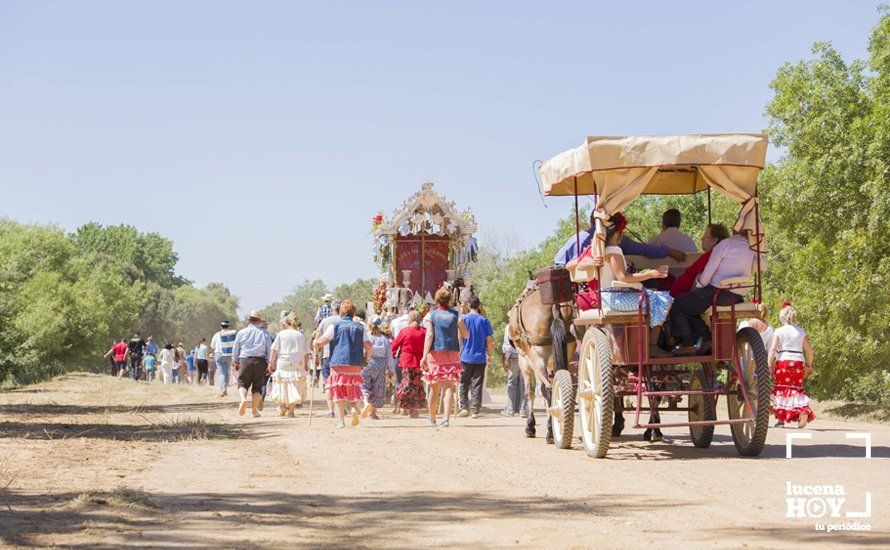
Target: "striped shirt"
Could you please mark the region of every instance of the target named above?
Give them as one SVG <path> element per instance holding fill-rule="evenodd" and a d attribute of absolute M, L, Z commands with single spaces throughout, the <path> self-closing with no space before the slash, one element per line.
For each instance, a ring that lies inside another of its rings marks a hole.
<path fill-rule="evenodd" d="M 234 341 L 237 334 L 235 330 L 229 329 L 218 331 L 213 337 L 211 343 L 211 347 L 215 354 L 225 357 L 231 357 L 233 354 Z"/>

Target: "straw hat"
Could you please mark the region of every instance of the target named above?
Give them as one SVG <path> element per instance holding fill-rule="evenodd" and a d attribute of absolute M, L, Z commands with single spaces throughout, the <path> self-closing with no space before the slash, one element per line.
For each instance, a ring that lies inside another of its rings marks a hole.
<path fill-rule="evenodd" d="M 266 322 L 266 320 L 260 311 L 254 310 L 249 313 L 248 320 L 252 322 Z"/>
<path fill-rule="evenodd" d="M 326 293 L 322 298 L 324 302 L 331 302 L 333 299 L 333 295 L 329 293 Z"/>

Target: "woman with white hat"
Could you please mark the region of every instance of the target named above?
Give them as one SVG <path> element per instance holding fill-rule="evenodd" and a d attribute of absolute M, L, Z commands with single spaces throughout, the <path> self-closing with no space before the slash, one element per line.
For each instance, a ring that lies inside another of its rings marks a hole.
<path fill-rule="evenodd" d="M 374 315 L 369 319 L 370 340 L 372 348 L 369 363 L 362 369 L 362 395 L 365 404 L 361 416 L 379 420 L 376 410 L 384 405 L 386 386 L 386 373 L 394 370 L 394 361 L 391 351 L 391 340 L 381 331 L 382 319 L 379 315 Z"/>

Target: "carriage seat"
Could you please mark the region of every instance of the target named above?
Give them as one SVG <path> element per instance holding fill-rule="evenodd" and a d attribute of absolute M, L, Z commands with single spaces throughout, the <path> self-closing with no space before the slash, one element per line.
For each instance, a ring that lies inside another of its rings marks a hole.
<path fill-rule="evenodd" d="M 633 324 L 638 322 L 638 312 L 617 311 L 603 306 L 602 310 L 595 308 L 584 311 L 580 311 L 575 320 L 580 324 Z M 610 287 L 615 288 L 633 289 L 638 290 L 642 289 L 642 284 L 633 282 L 627 283 L 619 281 L 613 281 Z"/>
<path fill-rule="evenodd" d="M 744 301 L 739 303 L 735 304 L 735 315 L 736 319 L 758 318 L 762 319 L 764 316 L 762 304 L 751 301 Z M 752 277 L 737 277 L 724 279 L 717 288 L 728 289 L 739 288 L 753 285 Z M 717 314 L 719 319 L 729 319 L 732 315 L 732 306 L 717 306 Z M 703 314 L 706 319 L 710 319 L 713 307 L 709 307 Z"/>
<path fill-rule="evenodd" d="M 662 265 L 668 265 L 670 273 L 676 277 L 680 275 L 684 270 L 695 262 L 702 254 L 700 251 L 695 253 L 688 253 L 685 261 L 680 262 L 670 257 L 660 258 L 649 258 L 639 255 L 625 255 L 626 261 L 633 264 L 638 270 L 649 269 L 654 269 Z"/>

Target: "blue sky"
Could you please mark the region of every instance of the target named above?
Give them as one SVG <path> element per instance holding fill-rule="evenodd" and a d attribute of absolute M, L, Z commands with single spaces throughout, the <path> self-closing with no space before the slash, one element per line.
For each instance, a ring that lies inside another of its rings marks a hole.
<path fill-rule="evenodd" d="M 530 164 L 580 144 L 586 135 L 760 131 L 771 79 L 782 62 L 808 57 L 813 41 L 830 40 L 847 59 L 864 57 L 880 1 L 706 2 L 117 2 L 14 2 L 0 1 L 0 214 L 24 221 L 51 222 L 69 230 L 89 221 L 128 224 L 172 238 L 181 257 L 179 272 L 199 283 L 222 281 L 242 298 L 242 310 L 263 306 L 281 297 L 303 279 L 323 278 L 331 285 L 377 274 L 370 257 L 369 224 L 375 211 L 395 208 L 427 179 L 460 206 L 473 208 L 483 233 L 515 233 L 526 246 L 541 240 L 570 206 L 566 199 L 553 199 L 546 210 L 537 195 Z"/>

